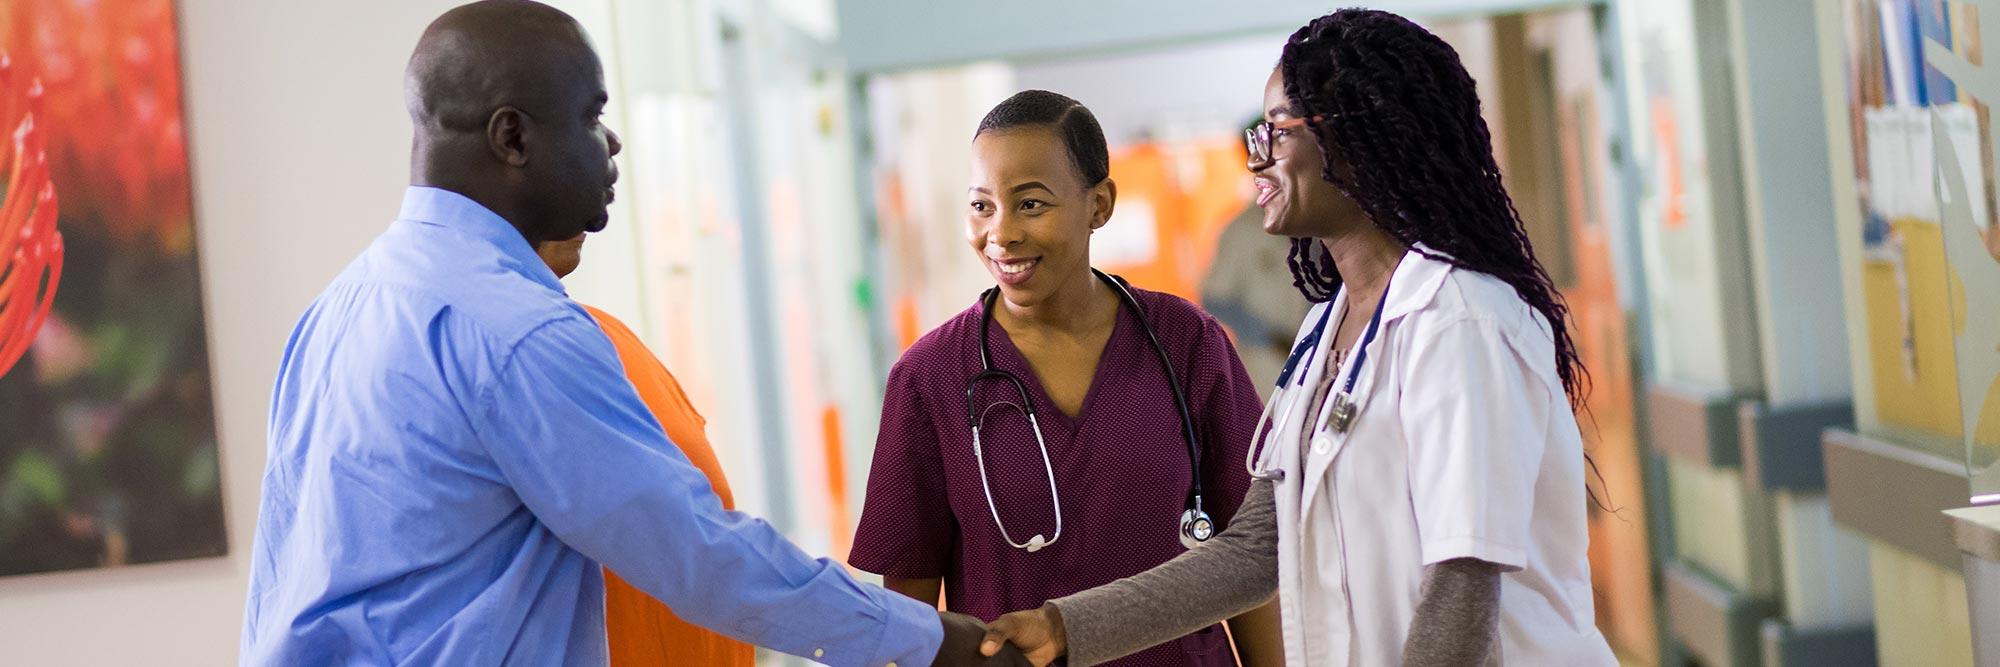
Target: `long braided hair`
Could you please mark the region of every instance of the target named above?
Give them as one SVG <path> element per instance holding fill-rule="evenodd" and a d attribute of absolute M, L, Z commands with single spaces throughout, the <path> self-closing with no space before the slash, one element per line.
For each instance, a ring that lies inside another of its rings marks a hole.
<path fill-rule="evenodd" d="M 1289 36 L 1278 64 L 1286 95 L 1299 117 L 1308 118 L 1326 162 L 1322 176 L 1359 205 L 1375 225 L 1412 249 L 1421 244 L 1436 253 L 1419 250 L 1432 259 L 1499 277 L 1545 318 L 1552 330 L 1559 377 L 1573 407 L 1581 406 L 1589 378 L 1566 326 L 1568 309 L 1543 266 L 1534 255 L 1520 217 L 1503 185 L 1474 85 L 1453 47 L 1418 25 L 1393 13 L 1347 8 L 1316 19 Z M 1289 261 L 1295 284 L 1309 300 L 1329 300 L 1342 284 L 1337 270 L 1317 239 L 1293 238 Z M 1335 174 L 1336 159 L 1352 167 L 1346 178 Z"/>

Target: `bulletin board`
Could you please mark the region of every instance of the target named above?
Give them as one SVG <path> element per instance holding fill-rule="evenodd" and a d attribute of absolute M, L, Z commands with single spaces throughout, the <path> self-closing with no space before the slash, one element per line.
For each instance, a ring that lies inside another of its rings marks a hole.
<path fill-rule="evenodd" d="M 1864 424 L 1914 446 L 1966 461 L 1974 477 L 1974 494 L 2000 492 L 1992 464 L 2000 447 L 2000 300 L 1992 297 L 2000 287 L 2000 206 L 1995 206 L 1995 143 L 1989 101 L 2000 96 L 2000 72 L 1984 66 L 1979 10 L 1972 3 L 1910 0 L 1854 0 L 1847 3 L 1849 110 L 1862 218 L 1860 266 L 1866 354 L 1877 424 Z"/>

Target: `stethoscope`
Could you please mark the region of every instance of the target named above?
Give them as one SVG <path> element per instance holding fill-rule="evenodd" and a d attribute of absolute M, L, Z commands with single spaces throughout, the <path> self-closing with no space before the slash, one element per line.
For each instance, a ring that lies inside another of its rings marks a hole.
<path fill-rule="evenodd" d="M 988 335 L 998 291 L 997 287 L 988 289 L 981 295 L 982 313 L 979 336 L 982 370 L 966 383 L 967 420 L 972 432 L 972 446 L 989 510 L 1005 541 L 1013 547 L 1032 553 L 1056 543 L 1063 531 L 1063 516 L 1052 464 L 1032 401 L 1023 382 L 1013 373 L 995 367 L 990 358 Z M 986 471 L 980 429 L 985 414 L 976 409 L 975 393 L 979 383 L 989 378 L 1003 379 L 1017 390 L 1021 409 L 1029 421 L 1043 460 L 1055 515 L 1055 524 L 1052 536 L 1035 535 L 1025 542 L 1016 542 L 1006 528 L 995 503 Z M 1121 302 L 1135 313 L 1138 323 L 1158 357 L 1168 381 L 1180 419 L 1191 465 L 1191 478 L 1188 504 L 1179 521 L 1179 538 L 1184 547 L 1191 549 L 1209 540 L 1216 532 L 1213 520 L 1203 509 L 1201 473 L 1197 437 L 1183 389 L 1165 351 L 1135 298 L 1119 280 L 1093 268 L 1092 272 L 1116 291 Z"/>
<path fill-rule="evenodd" d="M 1303 362 L 1308 366 L 1316 355 L 1334 307 L 1330 302 L 1322 311 L 1313 329 L 1294 346 L 1276 381 L 1276 390 L 1266 402 L 1253 433 L 1256 439 L 1246 454 L 1245 468 L 1253 478 L 1280 482 L 1285 476 L 1284 469 L 1272 466 L 1263 452 L 1272 449 L 1266 446 L 1277 430 L 1266 433 L 1274 407 L 1282 400 L 1289 404 L 1278 416 L 1277 423 L 1288 423 L 1299 401 L 1287 401 L 1287 384 L 1303 388 L 1305 381 L 1304 375 L 1293 376 Z M 1329 400 L 1331 413 L 1327 418 L 1327 423 L 1337 435 L 1345 435 L 1351 428 L 1360 408 L 1353 395 L 1360 373 L 1366 362 L 1369 345 L 1375 338 L 1381 322 L 1388 294 L 1386 286 L 1360 341 L 1342 389 Z"/>

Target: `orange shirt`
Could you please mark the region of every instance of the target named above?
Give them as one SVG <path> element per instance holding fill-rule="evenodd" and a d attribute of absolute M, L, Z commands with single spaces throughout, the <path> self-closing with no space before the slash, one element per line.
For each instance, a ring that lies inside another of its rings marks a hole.
<path fill-rule="evenodd" d="M 679 619 L 662 603 L 606 569 L 606 623 L 612 667 L 679 665 L 695 666 L 748 667 L 753 664 L 755 648 Z M 661 423 L 667 435 L 708 479 L 725 508 L 733 507 L 732 494 L 719 463 L 704 433 L 705 419 L 695 410 L 674 377 L 626 325 L 598 309 L 584 306 L 609 336 L 637 393 Z"/>

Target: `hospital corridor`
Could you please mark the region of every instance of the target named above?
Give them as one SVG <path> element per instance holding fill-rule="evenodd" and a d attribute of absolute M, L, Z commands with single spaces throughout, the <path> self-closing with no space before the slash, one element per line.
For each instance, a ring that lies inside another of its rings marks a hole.
<path fill-rule="evenodd" d="M 0 551 L 0 665 L 822 665 L 2000 667 L 2000 135 L 1992 118 L 2000 74 L 1982 60 L 2000 12 L 1990 0 L 1379 0 L 1368 2 L 749 0 L 0 0 Z"/>

